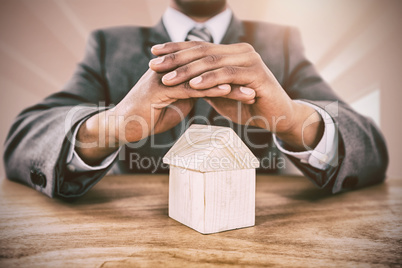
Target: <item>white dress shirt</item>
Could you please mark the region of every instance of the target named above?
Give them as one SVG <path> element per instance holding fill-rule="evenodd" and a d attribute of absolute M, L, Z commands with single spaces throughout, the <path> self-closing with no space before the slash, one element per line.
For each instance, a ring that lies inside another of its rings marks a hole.
<path fill-rule="evenodd" d="M 190 18 L 184 14 L 170 7 L 168 7 L 163 16 L 162 19 L 164 25 L 172 42 L 182 42 L 186 39 L 188 32 L 194 28 L 201 28 L 205 27 L 211 34 L 215 43 L 218 44 L 221 42 L 229 26 L 232 16 L 232 11 L 228 8 L 224 11 L 215 16 L 207 21 L 203 23 L 198 23 L 194 21 Z"/>
<path fill-rule="evenodd" d="M 308 105 L 316 110 L 321 116 L 325 125 L 323 136 L 317 146 L 311 150 L 299 152 L 293 152 L 285 149 L 283 142 L 273 135 L 274 141 L 279 150 L 286 154 L 299 159 L 303 163 L 308 164 L 318 169 L 325 170 L 336 159 L 337 153 L 337 148 L 338 144 L 336 135 L 337 131 L 333 120 L 327 112 L 315 105 L 298 100 L 296 101 Z M 168 6 L 162 18 L 163 23 L 172 42 L 180 42 L 184 41 L 189 31 L 194 27 L 199 28 L 205 27 L 209 30 L 213 38 L 215 44 L 219 44 L 222 40 L 229 26 L 232 16 L 232 12 L 229 8 L 203 23 L 197 23 L 184 14 Z M 104 169 L 111 165 L 118 154 L 120 149 L 103 160 L 101 164 L 97 166 L 91 166 L 86 164 L 78 155 L 74 150 L 75 142 L 72 142 L 67 159 L 67 166 L 70 171 L 75 172 L 79 172 Z M 86 120 L 85 118 L 75 130 L 74 136 L 75 138 L 81 124 Z"/>

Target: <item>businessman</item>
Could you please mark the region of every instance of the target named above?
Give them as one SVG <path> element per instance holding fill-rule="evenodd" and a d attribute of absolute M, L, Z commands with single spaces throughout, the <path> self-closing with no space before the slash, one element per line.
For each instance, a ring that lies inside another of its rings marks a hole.
<path fill-rule="evenodd" d="M 372 121 L 358 114 L 340 99 L 322 79 L 304 55 L 298 31 L 293 28 L 265 23 L 239 21 L 232 13 L 225 0 L 172 0 L 159 24 L 154 27 L 117 27 L 95 31 L 90 35 L 85 56 L 71 79 L 61 92 L 51 95 L 42 102 L 23 111 L 14 122 L 6 141 L 4 159 L 8 178 L 22 182 L 51 197 L 73 198 L 83 195 L 110 170 L 120 173 L 167 172 L 159 160 L 190 123 L 196 123 L 228 126 L 234 129 L 260 160 L 277 157 L 278 148 L 317 186 L 335 193 L 384 181 L 388 155 L 383 137 Z M 258 172 L 275 172 L 279 168 L 262 166 Z"/>

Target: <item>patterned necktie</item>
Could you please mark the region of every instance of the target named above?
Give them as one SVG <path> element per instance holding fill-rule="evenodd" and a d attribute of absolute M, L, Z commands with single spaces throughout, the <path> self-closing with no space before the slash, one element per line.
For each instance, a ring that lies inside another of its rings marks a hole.
<path fill-rule="evenodd" d="M 193 108 L 190 112 L 188 116 L 189 119 L 193 118 L 196 114 L 197 116 L 193 122 L 191 123 L 200 124 L 204 124 L 207 122 L 204 120 L 200 118 L 206 118 L 204 119 L 209 120 L 208 115 L 207 113 L 209 104 L 204 100 L 201 98 L 199 98 Z M 189 31 L 185 40 L 186 41 L 198 41 L 213 42 L 213 40 L 212 36 L 208 30 L 205 27 L 201 28 L 196 28 L 194 27 L 193 29 Z"/>
<path fill-rule="evenodd" d="M 213 42 L 213 38 L 211 34 L 205 27 L 201 28 L 196 28 L 194 27 L 193 29 L 189 31 L 185 40 L 186 41 L 198 41 Z"/>

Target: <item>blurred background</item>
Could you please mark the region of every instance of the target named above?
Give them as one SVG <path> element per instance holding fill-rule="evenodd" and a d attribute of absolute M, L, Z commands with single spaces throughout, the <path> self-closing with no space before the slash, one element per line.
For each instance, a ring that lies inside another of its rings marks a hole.
<path fill-rule="evenodd" d="M 307 56 L 317 67 L 324 78 L 341 97 L 361 113 L 371 117 L 382 130 L 387 141 L 390 157 L 388 176 L 401 177 L 402 173 L 402 122 L 402 1 L 397 0 L 228 0 L 233 12 L 241 19 L 265 21 L 296 26 L 301 30 Z M 94 29 L 118 25 L 142 25 L 151 26 L 157 23 L 168 4 L 168 0 L 0 0 L 0 113 L 1 127 L 0 131 L 1 151 L 9 128 L 15 116 L 24 108 L 38 102 L 48 95 L 59 90 L 68 80 L 83 55 L 88 34 Z M 4 177 L 4 166 L 1 160 L 0 173 Z"/>

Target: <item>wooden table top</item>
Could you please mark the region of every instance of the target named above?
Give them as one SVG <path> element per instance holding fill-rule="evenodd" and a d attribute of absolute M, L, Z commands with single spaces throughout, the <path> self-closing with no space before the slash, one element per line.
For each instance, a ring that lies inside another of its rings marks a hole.
<path fill-rule="evenodd" d="M 72 203 L 51 199 L 25 186 L 6 180 L 1 181 L 0 194 L 0 267 L 31 266 L 110 267 L 194 267 L 217 266 L 222 267 L 245 266 L 338 267 L 359 266 L 402 266 L 402 179 L 390 179 L 382 184 L 357 191 L 334 195 L 328 195 L 317 189 L 305 178 L 294 176 L 257 176 L 256 195 L 256 226 L 209 235 L 203 235 L 179 223 L 168 217 L 168 176 L 162 175 L 107 176 L 82 198 Z"/>

